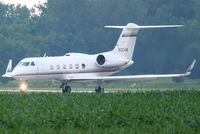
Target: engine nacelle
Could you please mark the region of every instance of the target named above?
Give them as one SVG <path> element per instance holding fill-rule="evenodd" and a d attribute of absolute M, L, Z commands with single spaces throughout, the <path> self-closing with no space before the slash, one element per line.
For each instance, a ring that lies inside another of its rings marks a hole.
<path fill-rule="evenodd" d="M 96 59 L 96 62 L 97 66 L 102 67 L 116 67 L 125 65 L 129 63 L 131 61 L 126 59 L 125 59 L 121 57 L 114 55 L 99 54 Z"/>

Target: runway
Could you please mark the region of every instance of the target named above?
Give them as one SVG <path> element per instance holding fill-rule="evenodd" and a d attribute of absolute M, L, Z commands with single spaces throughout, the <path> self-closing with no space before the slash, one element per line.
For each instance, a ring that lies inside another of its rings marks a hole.
<path fill-rule="evenodd" d="M 18 90 L 0 90 L 0 92 L 4 92 L 7 93 L 5 92 L 10 93 L 62 93 L 62 90 L 24 90 L 26 91 Z M 80 90 L 82 91 L 78 90 L 72 90 L 72 93 L 95 93 L 95 91 L 89 90 Z M 111 90 L 113 91 L 104 91 L 104 93 L 115 93 L 119 91 L 115 91 Z"/>

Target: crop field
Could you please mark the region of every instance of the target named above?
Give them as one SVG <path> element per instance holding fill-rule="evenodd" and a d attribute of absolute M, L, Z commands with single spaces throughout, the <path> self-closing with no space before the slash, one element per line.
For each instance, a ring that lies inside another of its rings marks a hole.
<path fill-rule="evenodd" d="M 22 94 L 18 93 L 0 93 L 0 132 L 5 134 L 6 133 L 74 133 L 122 133 L 153 134 L 158 133 L 167 134 L 171 133 L 178 134 L 196 134 L 200 133 L 200 92 L 197 90 L 186 90 L 160 91 L 133 92 L 97 94 L 95 93 L 73 93 L 69 94 L 53 93 L 26 93 Z"/>

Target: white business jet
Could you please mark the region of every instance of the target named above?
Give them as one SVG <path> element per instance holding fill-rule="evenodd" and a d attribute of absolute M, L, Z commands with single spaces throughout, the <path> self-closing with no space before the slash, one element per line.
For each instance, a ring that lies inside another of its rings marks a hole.
<path fill-rule="evenodd" d="M 96 92 L 104 92 L 104 89 L 102 85 L 102 81 L 125 81 L 142 80 L 146 80 L 158 78 L 171 77 L 182 77 L 190 75 L 193 68 L 195 64 L 196 60 L 194 60 L 186 72 L 182 74 L 165 74 L 143 75 L 116 76 L 108 76 L 125 69 L 134 63 L 132 59 L 136 41 L 137 33 L 140 29 L 157 28 L 161 28 L 180 27 L 183 25 L 172 25 L 150 26 L 140 26 L 133 23 L 130 23 L 125 26 L 104 26 L 107 28 L 118 28 L 123 30 L 114 49 L 111 51 L 92 55 L 80 53 L 68 53 L 63 56 L 50 57 L 46 57 L 26 58 L 20 61 L 12 71 L 12 60 L 9 60 L 8 66 L 6 72 L 2 77 L 11 77 L 17 80 L 23 81 L 36 80 L 53 80 L 62 81 L 61 87 L 63 92 L 71 92 L 71 87 L 67 84 L 71 82 L 92 81 L 97 81 L 97 86 L 95 89 Z M 26 87 L 25 85 L 21 87 Z"/>

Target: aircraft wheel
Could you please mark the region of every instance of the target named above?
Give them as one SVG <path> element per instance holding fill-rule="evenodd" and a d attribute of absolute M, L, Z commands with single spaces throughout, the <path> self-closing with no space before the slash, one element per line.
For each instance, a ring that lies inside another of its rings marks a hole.
<path fill-rule="evenodd" d="M 98 93 L 103 93 L 104 92 L 104 88 L 103 88 L 99 86 L 95 88 L 95 91 Z"/>
<path fill-rule="evenodd" d="M 71 87 L 70 86 L 66 86 L 64 87 L 66 88 L 62 89 L 63 93 L 70 93 L 71 91 Z"/>
<path fill-rule="evenodd" d="M 103 93 L 104 92 L 104 88 L 101 88 L 101 92 Z"/>

